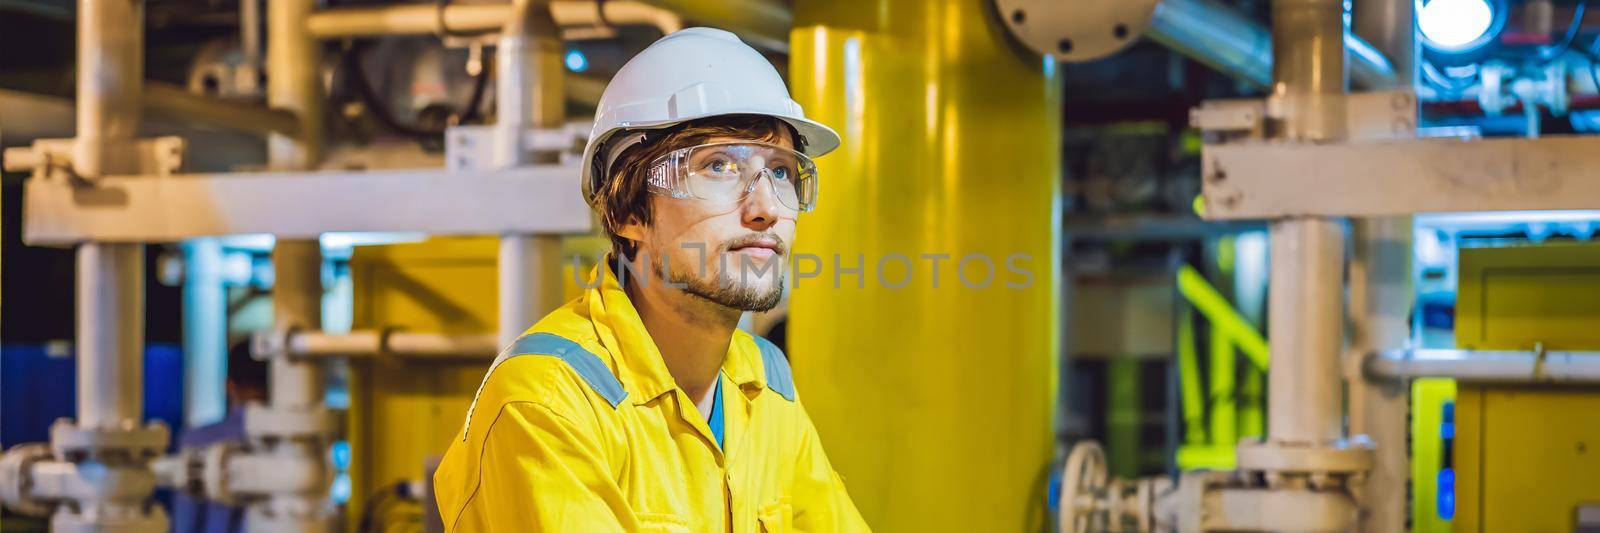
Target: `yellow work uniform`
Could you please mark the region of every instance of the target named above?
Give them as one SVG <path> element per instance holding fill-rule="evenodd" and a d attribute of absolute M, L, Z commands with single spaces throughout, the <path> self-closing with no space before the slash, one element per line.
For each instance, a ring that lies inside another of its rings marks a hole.
<path fill-rule="evenodd" d="M 736 330 L 721 371 L 725 447 L 718 447 L 705 420 L 686 393 L 677 386 L 633 305 L 612 275 L 605 275 L 600 284 L 538 322 L 491 365 L 464 425 L 441 462 L 434 479 L 438 507 L 447 531 L 861 531 L 868 530 L 825 454 L 817 434 L 796 393 L 786 358 L 772 343 Z"/>

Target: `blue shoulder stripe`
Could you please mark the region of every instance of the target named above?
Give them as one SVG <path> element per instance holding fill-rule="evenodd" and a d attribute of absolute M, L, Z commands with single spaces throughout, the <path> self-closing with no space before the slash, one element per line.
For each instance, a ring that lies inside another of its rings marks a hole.
<path fill-rule="evenodd" d="M 765 370 L 767 386 L 785 399 L 792 402 L 796 400 L 796 393 L 791 368 L 785 354 L 778 347 L 763 337 L 751 335 L 759 349 Z"/>
<path fill-rule="evenodd" d="M 553 334 L 540 332 L 521 336 L 500 353 L 490 366 L 479 387 L 467 412 L 466 420 L 463 425 L 462 440 L 466 441 L 470 432 L 471 422 L 479 399 L 490 377 L 498 366 L 506 360 L 523 355 L 542 355 L 556 357 L 564 362 L 598 394 L 616 408 L 627 395 L 620 382 L 601 359 L 575 342 Z"/>
<path fill-rule="evenodd" d="M 592 389 L 616 408 L 627 395 L 618 379 L 599 357 L 585 349 L 575 342 L 553 334 L 540 332 L 525 335 L 517 339 L 505 353 L 505 358 L 527 355 L 540 355 L 553 356 L 567 363 Z"/>

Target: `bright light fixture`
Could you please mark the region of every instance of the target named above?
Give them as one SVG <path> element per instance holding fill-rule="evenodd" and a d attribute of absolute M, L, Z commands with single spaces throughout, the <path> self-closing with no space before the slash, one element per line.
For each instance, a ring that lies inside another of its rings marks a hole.
<path fill-rule="evenodd" d="M 1465 49 L 1474 44 L 1489 31 L 1494 21 L 1494 10 L 1487 0 L 1431 0 L 1424 4 L 1418 19 L 1418 23 L 1423 36 L 1434 48 L 1448 51 Z"/>
<path fill-rule="evenodd" d="M 575 49 L 569 49 L 566 53 L 564 58 L 566 67 L 572 72 L 579 73 L 586 71 L 588 67 L 588 63 L 587 59 L 583 53 Z"/>

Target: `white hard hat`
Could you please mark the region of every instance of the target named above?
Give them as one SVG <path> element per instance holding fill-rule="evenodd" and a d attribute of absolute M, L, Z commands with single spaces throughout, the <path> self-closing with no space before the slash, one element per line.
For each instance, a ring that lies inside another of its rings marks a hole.
<path fill-rule="evenodd" d="M 838 148 L 841 137 L 829 127 L 806 118 L 800 105 L 790 98 L 789 91 L 775 68 L 763 56 L 727 31 L 695 26 L 664 36 L 626 63 L 611 80 L 599 101 L 593 128 L 584 152 L 582 189 L 585 200 L 593 205 L 594 195 L 609 173 L 609 160 L 597 166 L 596 158 L 609 159 L 609 153 L 598 153 L 604 144 L 620 132 L 666 128 L 694 119 L 737 114 L 767 115 L 785 121 L 795 129 L 803 141 L 803 153 L 814 158 Z"/>

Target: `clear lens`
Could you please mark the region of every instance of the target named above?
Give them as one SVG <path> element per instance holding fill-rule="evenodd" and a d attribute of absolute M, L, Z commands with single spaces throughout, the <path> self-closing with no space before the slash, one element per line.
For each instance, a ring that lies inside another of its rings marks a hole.
<path fill-rule="evenodd" d="M 737 142 L 708 144 L 677 150 L 658 159 L 651 167 L 649 183 L 653 191 L 679 198 L 692 197 L 719 204 L 737 203 L 760 187 L 767 187 L 783 206 L 799 211 L 809 211 L 815 203 L 817 173 L 814 163 L 806 156 L 788 148 L 764 143 Z"/>

